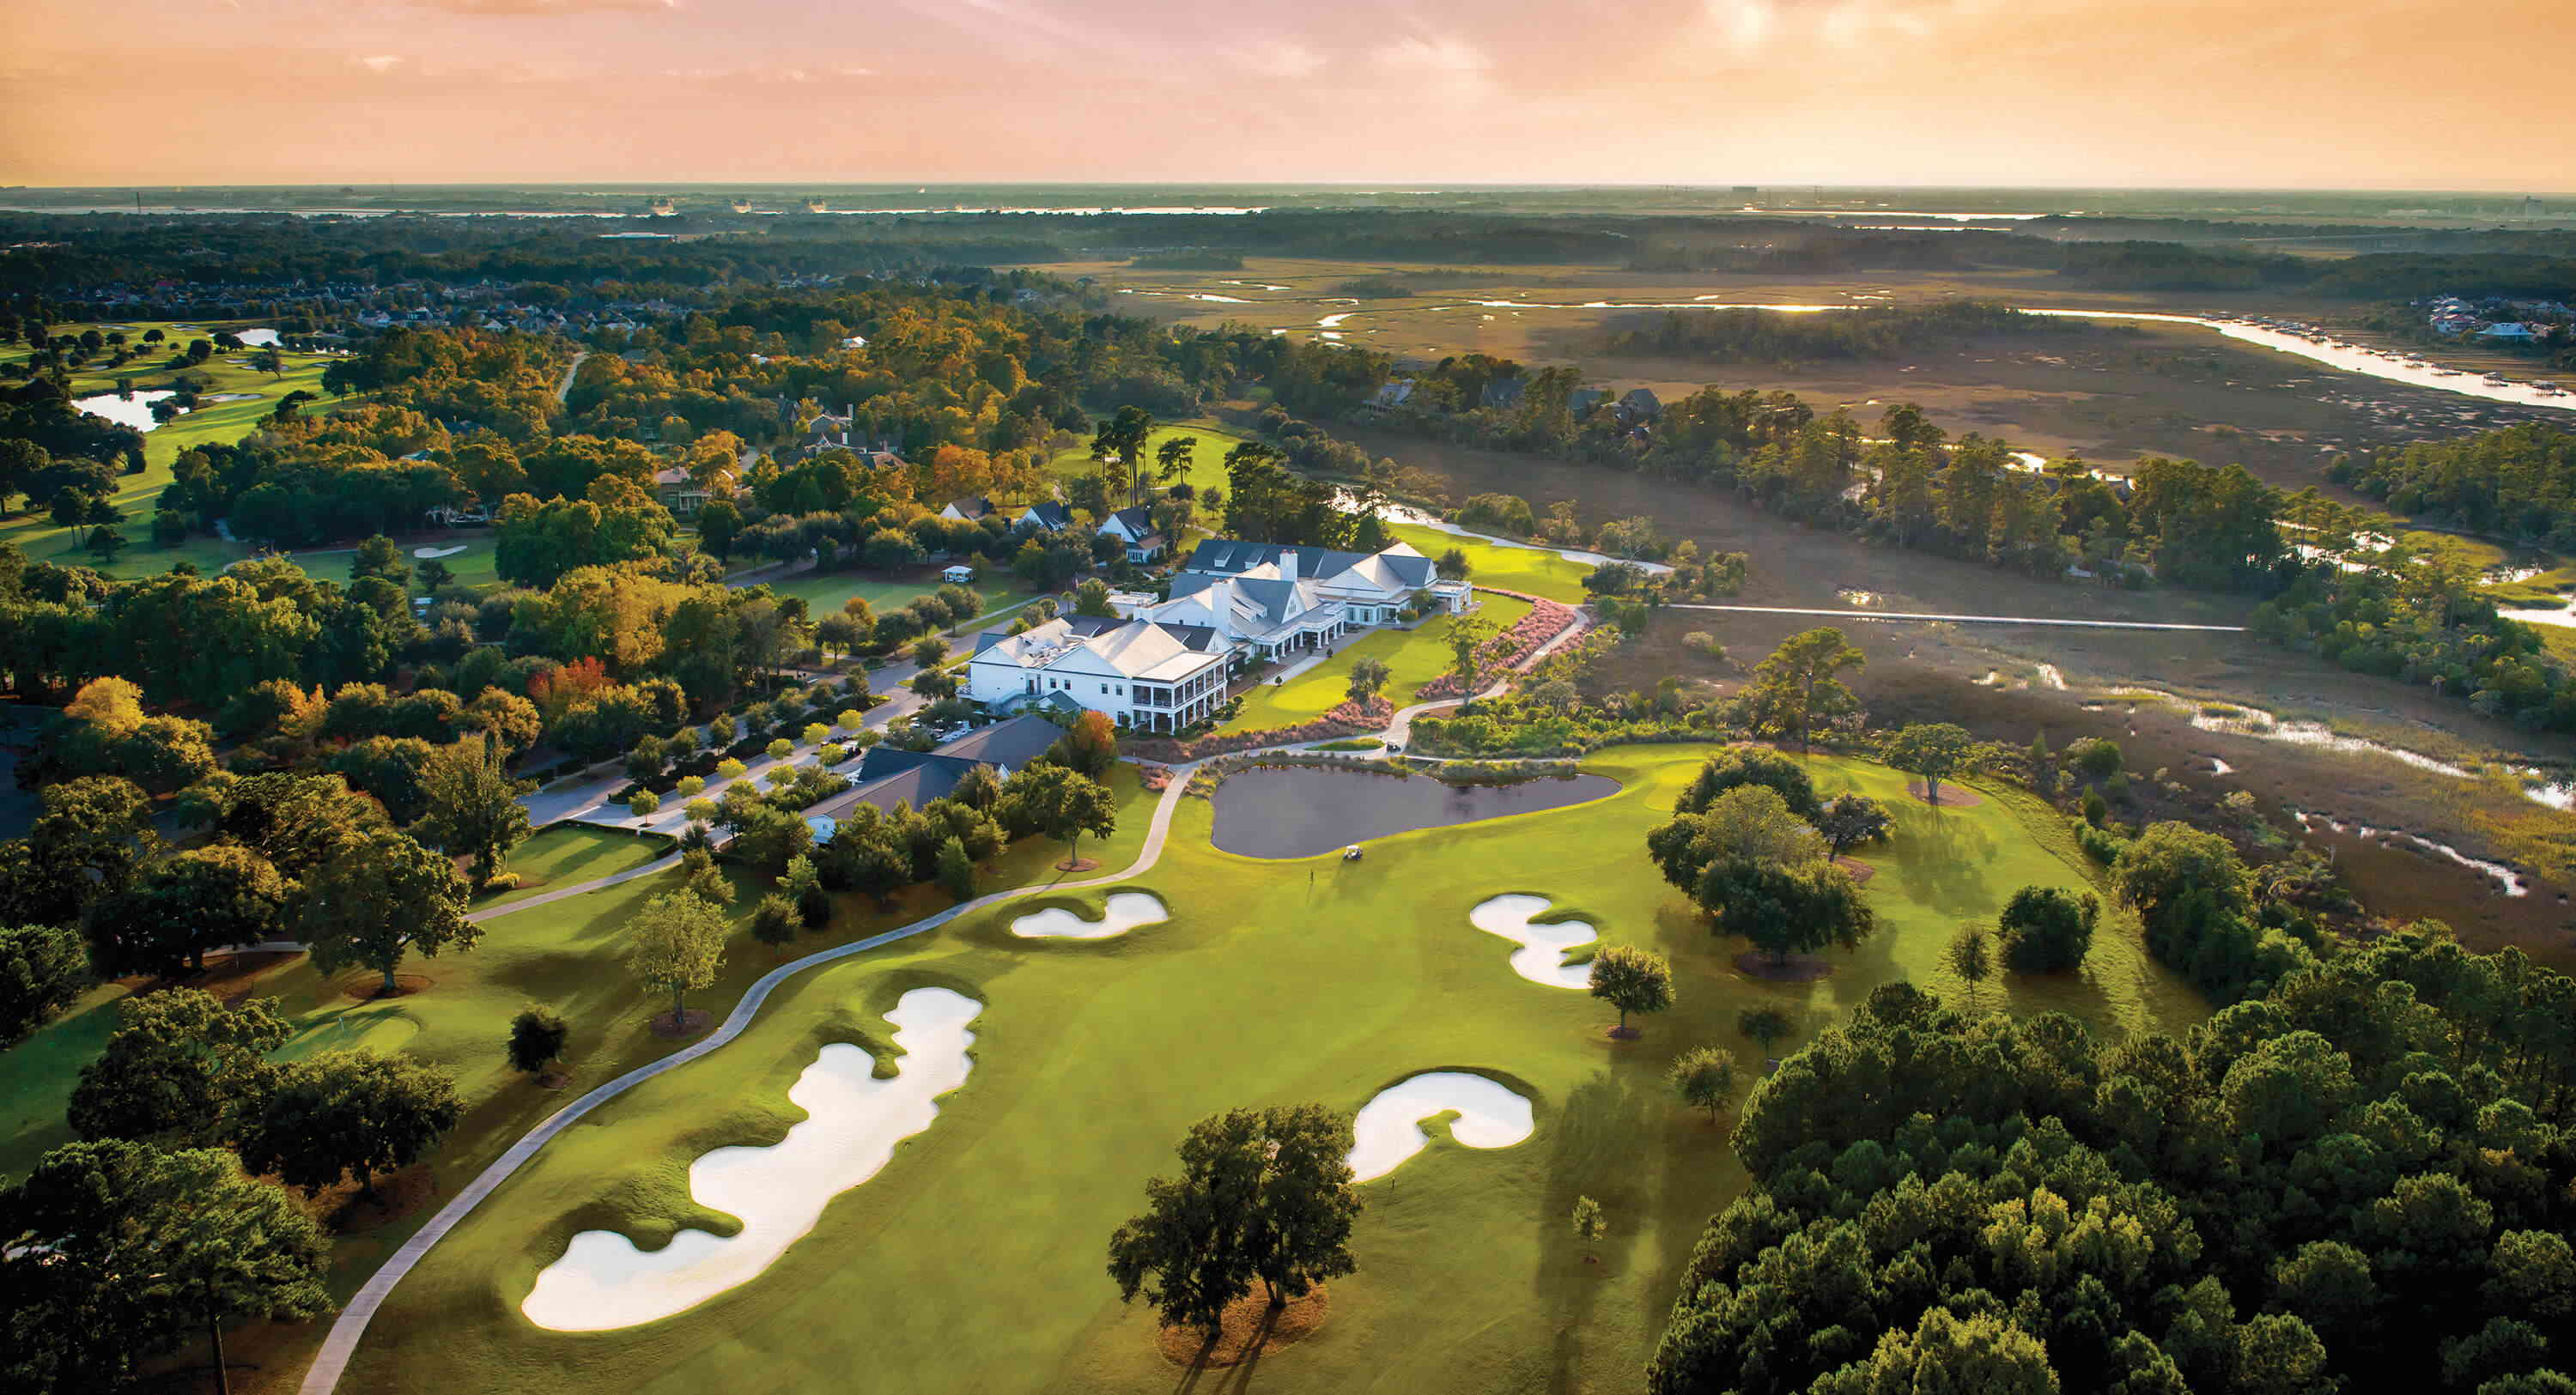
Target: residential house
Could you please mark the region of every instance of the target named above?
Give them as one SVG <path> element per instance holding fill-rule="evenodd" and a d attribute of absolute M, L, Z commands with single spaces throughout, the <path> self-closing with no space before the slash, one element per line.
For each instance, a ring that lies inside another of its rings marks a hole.
<path fill-rule="evenodd" d="M 1025 530 L 1061 531 L 1071 526 L 1074 520 L 1071 510 L 1061 502 L 1043 501 L 1027 509 L 1014 523 L 1015 528 Z"/>
<path fill-rule="evenodd" d="M 1125 554 L 1129 562 L 1141 564 L 1155 560 L 1161 556 L 1166 546 L 1166 538 L 1153 528 L 1149 509 L 1143 506 L 1133 506 L 1113 513 L 1101 522 L 1098 531 L 1121 539 L 1125 546 Z"/>
<path fill-rule="evenodd" d="M 835 823 L 863 803 L 890 812 L 900 803 L 917 809 L 952 792 L 975 765 L 990 766 L 1001 779 L 1041 757 L 1063 734 L 1061 728 L 1039 716 L 1021 715 L 971 731 L 929 752 L 909 752 L 882 745 L 869 747 L 852 777 L 852 788 L 814 807 L 808 814 Z"/>
<path fill-rule="evenodd" d="M 939 518 L 972 522 L 977 521 L 995 512 L 995 507 L 987 497 L 971 497 L 954 500 L 941 510 Z"/>
<path fill-rule="evenodd" d="M 1409 377 L 1387 380 L 1373 396 L 1368 405 L 1377 408 L 1391 409 L 1402 406 L 1411 398 L 1416 385 L 1415 380 Z"/>
<path fill-rule="evenodd" d="M 656 471 L 652 479 L 656 499 L 677 518 L 691 517 L 700 511 L 709 499 L 721 493 L 729 494 L 733 472 L 730 467 L 720 468 L 705 482 L 696 481 L 685 468 L 673 464 Z M 725 487 L 720 490 L 716 487 L 720 481 Z"/>
<path fill-rule="evenodd" d="M 1036 710 L 1104 712 L 1121 726 L 1152 731 L 1177 730 L 1210 717 L 1226 698 L 1230 653 L 1222 638 L 1208 628 L 1111 617 L 1058 617 L 1016 635 L 992 630 L 980 635 L 967 667 L 966 696 L 996 713 Z"/>
<path fill-rule="evenodd" d="M 1517 377 L 1494 379 L 1485 385 L 1480 396 L 1479 407 L 1501 410 L 1516 407 L 1526 393 L 1526 381 Z"/>
<path fill-rule="evenodd" d="M 1401 542 L 1376 554 L 1210 539 L 1192 552 L 1173 579 L 1170 600 L 1153 611 L 1150 618 L 1208 625 L 1222 631 L 1245 661 L 1268 661 L 1297 650 L 1327 647 L 1352 631 L 1392 622 L 1422 594 L 1444 613 L 1462 613 L 1474 606 L 1473 589 L 1465 582 L 1442 579 L 1430 558 Z"/>
<path fill-rule="evenodd" d="M 2547 327 L 2537 327 L 2542 331 L 2536 334 L 2534 326 L 2519 322 L 2502 322 L 2490 326 L 2478 332 L 2477 338 L 2506 342 L 2528 343 L 2541 337 Z"/>
<path fill-rule="evenodd" d="M 1657 395 L 1649 389 L 1640 386 L 1620 396 L 1616 409 L 1622 423 L 1631 426 L 1652 422 L 1660 417 L 1663 408 Z"/>

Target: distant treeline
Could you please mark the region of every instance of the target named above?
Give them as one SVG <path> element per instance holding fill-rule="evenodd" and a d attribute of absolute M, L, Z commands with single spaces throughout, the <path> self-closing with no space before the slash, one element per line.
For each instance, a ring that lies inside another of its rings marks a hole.
<path fill-rule="evenodd" d="M 2535 423 L 2448 441 L 2421 442 L 2363 457 L 2338 459 L 2329 469 L 2330 477 L 2385 503 L 2391 510 L 2470 530 L 2563 550 L 2576 549 L 2576 434 Z"/>
<path fill-rule="evenodd" d="M 1757 309 L 1724 309 L 1616 317 L 1603 329 L 1594 347 L 1604 353 L 1633 356 L 1684 357 L 1711 363 L 1790 362 L 1888 357 L 1983 336 L 2088 333 L 2091 327 L 2066 320 L 2026 314 L 1994 302 L 1950 300 L 1929 305 L 1873 307 L 1826 314 L 1789 313 Z"/>

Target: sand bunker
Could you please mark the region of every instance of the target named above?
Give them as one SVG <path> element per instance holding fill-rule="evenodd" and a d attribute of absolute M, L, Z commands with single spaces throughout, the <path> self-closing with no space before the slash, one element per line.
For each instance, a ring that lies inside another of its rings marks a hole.
<path fill-rule="evenodd" d="M 415 548 L 413 554 L 416 559 L 425 560 L 441 559 L 466 552 L 470 545 L 458 545 L 443 548 L 435 547 L 423 547 Z"/>
<path fill-rule="evenodd" d="M 1532 921 L 1552 904 L 1548 898 L 1525 894 L 1509 894 L 1494 897 L 1474 907 L 1470 914 L 1471 924 L 1478 930 L 1520 943 L 1524 947 L 1510 957 L 1511 968 L 1521 977 L 1549 987 L 1580 990 L 1590 987 L 1591 964 L 1565 964 L 1565 952 L 1598 939 L 1596 928 L 1585 922 L 1572 920 L 1544 925 Z"/>
<path fill-rule="evenodd" d="M 1103 939 L 1121 935 L 1134 928 L 1168 920 L 1166 906 L 1152 894 L 1121 891 L 1108 897 L 1100 921 L 1085 921 L 1075 909 L 1054 906 L 1011 921 L 1012 934 L 1027 938 Z"/>
<path fill-rule="evenodd" d="M 892 1043 L 901 1051 L 893 1078 L 875 1079 L 872 1055 L 854 1044 L 828 1043 L 791 1089 L 788 1099 L 809 1113 L 776 1146 L 717 1148 L 696 1160 L 689 1172 L 691 1194 L 700 1205 L 738 1217 L 743 1227 L 731 1238 L 684 1228 L 661 1250 L 644 1252 L 618 1231 L 585 1231 L 573 1237 L 563 1257 L 542 1271 L 520 1308 L 540 1327 L 566 1331 L 604 1331 L 671 1317 L 760 1274 L 815 1225 L 832 1196 L 867 1181 L 887 1164 L 900 1140 L 928 1129 L 939 1112 L 935 1099 L 963 1084 L 970 1070 L 968 1024 L 983 1005 L 950 989 L 924 988 L 908 991 L 885 1017 L 897 1027 Z"/>
<path fill-rule="evenodd" d="M 1464 1146 L 1482 1149 L 1506 1148 L 1528 1140 L 1534 1128 L 1531 1101 L 1491 1078 L 1466 1072 L 1438 1071 L 1415 1075 L 1379 1093 L 1355 1116 L 1355 1146 L 1348 1158 L 1358 1182 L 1383 1177 L 1429 1145 L 1430 1139 L 1419 1124 L 1426 1119 L 1454 1111 L 1450 1137 Z"/>

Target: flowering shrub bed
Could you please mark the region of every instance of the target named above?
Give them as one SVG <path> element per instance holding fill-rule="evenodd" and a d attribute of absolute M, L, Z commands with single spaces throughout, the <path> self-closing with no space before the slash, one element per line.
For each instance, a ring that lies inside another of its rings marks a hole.
<path fill-rule="evenodd" d="M 1296 744 L 1348 736 L 1367 731 L 1384 730 L 1392 721 L 1395 709 L 1391 701 L 1380 694 L 1364 707 L 1346 700 L 1317 719 L 1296 726 L 1207 737 L 1181 743 L 1164 738 L 1126 741 L 1122 747 L 1131 757 L 1168 763 L 1181 763 L 1263 746 Z"/>
<path fill-rule="evenodd" d="M 1482 689 L 1503 673 L 1521 668 L 1539 648 L 1571 626 L 1578 618 L 1575 608 L 1546 598 L 1493 588 L 1480 588 L 1530 602 L 1531 609 L 1509 629 L 1487 640 L 1477 651 L 1477 689 Z M 1417 701 L 1434 701 L 1464 696 L 1468 691 L 1453 672 L 1421 685 L 1415 693 Z"/>

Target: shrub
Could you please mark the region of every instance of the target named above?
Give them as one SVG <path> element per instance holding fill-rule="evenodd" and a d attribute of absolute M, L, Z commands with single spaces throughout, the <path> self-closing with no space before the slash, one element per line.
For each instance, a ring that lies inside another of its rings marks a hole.
<path fill-rule="evenodd" d="M 722 778 L 729 779 L 739 778 L 747 769 L 746 764 L 740 760 L 729 757 L 719 762 L 715 772 Z"/>
<path fill-rule="evenodd" d="M 632 814 L 637 817 L 650 816 L 658 812 L 661 806 L 661 801 L 658 795 L 649 790 L 638 790 L 628 799 L 628 806 Z"/>
<path fill-rule="evenodd" d="M 2098 922 L 2099 900 L 2090 894 L 2079 897 L 2057 887 L 2028 886 L 2015 893 L 2000 917 L 1998 928 L 2007 964 L 2015 973 L 2066 973 L 2081 965 Z"/>
<path fill-rule="evenodd" d="M 794 743 L 785 737 L 780 737 L 770 741 L 765 749 L 768 756 L 773 759 L 785 759 L 793 753 Z"/>
<path fill-rule="evenodd" d="M 707 782 L 703 776 L 690 775 L 679 778 L 675 787 L 678 794 L 686 799 L 694 799 L 704 792 Z"/>

